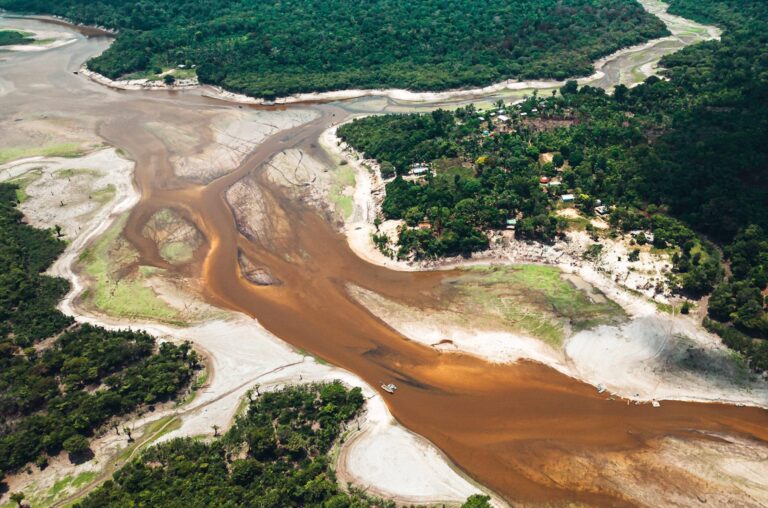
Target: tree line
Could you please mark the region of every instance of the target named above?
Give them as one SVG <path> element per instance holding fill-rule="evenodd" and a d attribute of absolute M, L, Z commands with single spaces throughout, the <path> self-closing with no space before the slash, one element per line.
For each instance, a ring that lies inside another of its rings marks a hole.
<path fill-rule="evenodd" d="M 463 87 L 476 87 L 511 78 L 562 78 L 593 73 L 592 61 L 625 47 L 668 34 L 664 24 L 632 0 L 534 0 L 467 2 L 460 0 L 378 0 L 371 2 L 336 0 L 313 2 L 302 0 L 264 1 L 186 0 L 131 1 L 123 0 L 0 0 L 0 7 L 15 11 L 56 14 L 80 23 L 105 26 L 120 31 L 115 43 L 104 53 L 87 63 L 91 69 L 114 79 L 136 72 L 156 72 L 169 67 L 196 65 L 199 80 L 252 96 L 270 98 L 298 93 L 357 88 L 405 88 L 415 90 L 439 90 Z"/>
<path fill-rule="evenodd" d="M 165 343 L 158 346 L 154 338 L 142 332 L 106 330 L 96 326 L 76 324 L 54 307 L 69 288 L 67 281 L 42 274 L 63 250 L 64 244 L 52 231 L 37 229 L 25 224 L 17 208 L 16 186 L 0 183 L 0 423 L 0 477 L 17 471 L 32 462 L 44 469 L 49 458 L 65 450 L 74 461 L 89 458 L 88 438 L 114 418 L 173 398 L 187 386 L 199 365 L 198 357 L 188 343 L 177 345 Z"/>
<path fill-rule="evenodd" d="M 754 0 L 672 0 L 671 11 L 724 27 L 722 40 L 693 45 L 663 59 L 663 78 L 652 77 L 633 89 L 620 85 L 611 93 L 570 82 L 556 96 L 543 98 L 534 96 L 513 107 L 498 104 L 493 110 L 479 112 L 470 107 L 421 115 L 392 115 L 361 119 L 341 127 L 338 136 L 381 164 L 384 176 L 393 176 L 382 208 L 385 218 L 404 219 L 407 227 L 400 230 L 396 255 L 422 257 L 464 254 L 488 247 L 487 230 L 503 228 L 506 220 L 516 220 L 516 236 L 547 241 L 559 236 L 561 225 L 552 213 L 565 192 L 573 194 L 575 203 L 589 216 L 602 206 L 615 230 L 653 232 L 652 241 L 639 234 L 637 240 L 674 253 L 670 282 L 677 291 L 693 297 L 711 294 L 708 326 L 719 333 L 729 345 L 744 353 L 757 371 L 768 368 L 768 316 L 766 312 L 768 199 L 768 59 L 763 49 L 768 43 L 768 4 Z M 419 180 L 407 177 L 412 164 L 430 163 L 432 170 Z M 540 154 L 549 154 L 552 162 L 541 160 Z M 557 181 L 557 188 L 542 182 Z M 375 238 L 383 247 L 386 239 Z"/>

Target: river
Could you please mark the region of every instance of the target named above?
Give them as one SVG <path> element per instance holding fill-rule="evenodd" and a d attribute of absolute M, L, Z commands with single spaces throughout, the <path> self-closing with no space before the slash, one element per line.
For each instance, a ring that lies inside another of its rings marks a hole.
<path fill-rule="evenodd" d="M 660 408 L 630 404 L 623 400 L 607 401 L 592 388 L 539 363 L 524 362 L 513 365 L 491 364 L 469 356 L 440 353 L 406 339 L 362 307 L 345 289 L 351 283 L 416 306 L 450 272 L 396 272 L 365 263 L 350 250 L 345 238 L 313 209 L 287 196 L 259 172 L 266 162 L 283 150 L 295 147 L 322 160 L 325 156 L 316 140 L 325 129 L 360 111 L 408 109 L 412 106 L 390 99 L 362 99 L 329 104 L 300 104 L 292 107 L 313 109 L 318 115 L 308 123 L 276 133 L 264 140 L 237 168 L 207 184 L 191 183 L 174 175 L 170 160 L 180 149 L 159 138 L 147 123 L 156 122 L 196 127 L 208 133 L 209 112 L 240 106 L 201 96 L 195 89 L 176 93 L 109 90 L 73 73 L 84 61 L 108 47 L 108 39 L 78 37 L 77 42 L 47 52 L 15 54 L 0 64 L 0 114 L 5 117 L 43 115 L 78 118 L 108 143 L 121 149 L 136 162 L 135 180 L 142 197 L 129 216 L 124 233 L 141 254 L 141 264 L 192 273 L 201 283 L 203 295 L 213 305 L 246 313 L 283 340 L 356 374 L 374 387 L 393 380 L 399 388 L 395 396 L 385 397 L 392 413 L 404 426 L 429 439 L 468 475 L 510 501 L 537 504 L 634 505 L 617 490 L 598 485 L 591 470 L 578 488 L 560 484 L 543 471 L 570 466 L 564 458 L 617 452 L 628 454 L 655 446 L 662 437 L 674 436 L 684 440 L 718 439 L 730 435 L 768 443 L 768 411 L 727 405 L 665 401 Z M 240 233 L 224 194 L 232 184 L 255 171 L 263 190 L 277 203 L 285 232 L 278 242 L 249 240 Z M 157 210 L 171 207 L 195 225 L 206 238 L 202 254 L 182 268 L 171 266 L 160 257 L 156 245 L 141 233 L 146 222 Z M 267 267 L 281 285 L 256 287 L 239 273 L 238 250 L 257 265 Z M 37 28 L 40 21 L 1 19 L 0 25 Z M 433 108 L 440 104 L 423 104 L 418 107 Z"/>

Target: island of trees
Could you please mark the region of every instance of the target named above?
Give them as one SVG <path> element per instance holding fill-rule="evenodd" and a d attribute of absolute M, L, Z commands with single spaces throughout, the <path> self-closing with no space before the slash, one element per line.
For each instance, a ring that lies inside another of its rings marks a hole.
<path fill-rule="evenodd" d="M 0 7 L 13 11 L 55 14 L 79 23 L 103 26 L 120 31 L 115 43 L 103 54 L 88 63 L 89 68 L 111 78 L 156 75 L 169 68 L 195 69 L 201 82 L 220 85 L 229 90 L 259 97 L 270 98 L 298 93 L 357 88 L 404 88 L 414 90 L 436 90 L 482 86 L 512 78 L 562 78 L 593 73 L 592 61 L 622 48 L 668 34 L 664 25 L 633 0 L 532 0 L 468 2 L 461 0 L 379 0 L 367 3 L 348 0 L 305 1 L 158 0 L 150 3 L 118 0 L 0 0 Z"/>
<path fill-rule="evenodd" d="M 42 274 L 63 250 L 65 244 L 51 231 L 36 229 L 22 222 L 22 215 L 16 208 L 16 187 L 0 183 L 0 478 L 33 463 L 44 469 L 49 458 L 65 450 L 74 461 L 87 459 L 90 455 L 89 438 L 120 416 L 172 399 L 188 385 L 200 361 L 189 344 L 164 343 L 158 346 L 152 337 L 144 333 L 128 331 L 108 331 L 95 326 L 75 324 L 72 319 L 59 311 L 55 306 L 69 288 L 67 281 Z"/>
<path fill-rule="evenodd" d="M 364 118 L 339 128 L 339 137 L 380 164 L 383 176 L 391 178 L 382 209 L 385 218 L 404 219 L 395 251 L 390 253 L 401 258 L 464 255 L 488 248 L 488 231 L 514 224 L 517 237 L 548 242 L 561 235 L 567 223 L 553 212 L 567 199 L 587 215 L 603 213 L 618 231 L 651 231 L 651 241 L 643 235 L 636 240 L 674 251 L 671 283 L 679 292 L 696 297 L 712 293 L 706 326 L 720 334 L 727 344 L 745 355 L 756 370 L 768 370 L 768 315 L 765 304 L 768 281 L 768 83 L 768 60 L 763 49 L 767 41 L 768 5 L 756 0 L 671 0 L 671 11 L 725 27 L 723 39 L 691 46 L 662 60 L 663 78 L 652 77 L 633 89 L 620 85 L 611 93 L 570 82 L 552 97 L 533 96 L 511 107 L 500 103 L 491 110 L 479 112 L 471 106 L 453 112 L 437 111 L 423 115 L 393 115 Z M 390 249 L 384 236 L 374 236 L 384 250 Z"/>

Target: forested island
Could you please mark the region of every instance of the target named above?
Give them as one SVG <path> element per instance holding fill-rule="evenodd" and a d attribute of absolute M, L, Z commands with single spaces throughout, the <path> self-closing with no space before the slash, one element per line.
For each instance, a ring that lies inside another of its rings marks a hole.
<path fill-rule="evenodd" d="M 472 105 L 454 112 L 368 117 L 340 127 L 338 135 L 368 157 L 379 160 L 383 177 L 396 177 L 387 184 L 382 210 L 385 219 L 403 219 L 394 256 L 414 259 L 468 254 L 488 248 L 487 232 L 514 224 L 517 237 L 548 242 L 560 236 L 569 224 L 554 211 L 571 202 L 586 216 L 604 215 L 617 231 L 650 231 L 650 239 L 640 235 L 637 241 L 674 252 L 670 281 L 678 292 L 694 298 L 710 294 L 708 328 L 720 334 L 728 345 L 746 354 L 755 370 L 768 370 L 768 314 L 764 305 L 768 278 L 768 154 L 768 62 L 765 51 L 768 8 L 762 1 L 672 0 L 670 11 L 725 27 L 723 40 L 695 45 L 662 59 L 663 78 L 652 77 L 633 89 L 618 85 L 612 93 L 571 82 L 550 97 L 531 96 L 521 103 L 479 112 Z M 376 235 L 375 241 L 387 251 L 386 239 Z"/>
<path fill-rule="evenodd" d="M 459 0 L 433 0 L 356 2 L 349 0 L 310 2 L 302 0 L 229 2 L 222 0 L 200 0 L 140 2 L 121 0 L 0 0 L 0 7 L 14 11 L 59 15 L 78 23 L 102 26 L 119 31 L 116 42 L 103 54 L 87 63 L 89 68 L 110 78 L 156 76 L 170 68 L 194 69 L 201 82 L 219 85 L 228 90 L 268 99 L 297 93 L 359 88 L 403 88 L 413 90 L 437 90 L 484 86 L 507 79 L 553 78 L 557 79 L 592 74 L 593 61 L 616 50 L 668 34 L 664 24 L 632 0 L 493 0 L 478 3 Z"/>
<path fill-rule="evenodd" d="M 63 251 L 65 244 L 53 231 L 36 229 L 22 222 L 22 215 L 15 207 L 17 203 L 16 186 L 0 183 L 0 417 L 0 480 L 7 474 L 16 472 L 31 462 L 44 469 L 50 458 L 65 450 L 73 461 L 87 460 L 91 455 L 88 438 L 117 417 L 175 398 L 188 385 L 199 366 L 199 358 L 188 343 L 177 345 L 169 343 L 157 344 L 154 338 L 144 333 L 129 331 L 108 331 L 97 326 L 75 324 L 72 318 L 61 313 L 55 306 L 69 289 L 68 281 L 42 274 Z"/>

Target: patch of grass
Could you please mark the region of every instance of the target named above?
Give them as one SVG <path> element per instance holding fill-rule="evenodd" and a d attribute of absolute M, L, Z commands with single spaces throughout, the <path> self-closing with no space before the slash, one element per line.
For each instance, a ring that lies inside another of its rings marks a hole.
<path fill-rule="evenodd" d="M 64 169 L 56 170 L 53 174 L 55 178 L 62 179 L 67 179 L 83 175 L 87 176 L 100 177 L 104 174 L 96 169 L 84 168 L 66 168 Z"/>
<path fill-rule="evenodd" d="M 134 434 L 135 441 L 125 448 L 116 460 L 122 463 L 126 462 L 131 456 L 137 448 L 144 448 L 148 446 L 153 442 L 172 431 L 181 427 L 181 419 L 173 415 L 169 415 L 150 423 L 144 433 L 139 438 Z M 145 436 L 152 439 L 144 440 Z"/>
<path fill-rule="evenodd" d="M 50 44 L 55 42 L 58 39 L 52 38 L 47 38 L 45 39 L 36 39 L 32 41 L 32 45 L 42 46 Z"/>
<path fill-rule="evenodd" d="M 197 78 L 196 70 L 189 68 L 183 69 L 175 68 L 167 72 L 173 75 L 177 79 L 188 79 Z"/>
<path fill-rule="evenodd" d="M 10 161 L 31 157 L 39 156 L 48 157 L 79 157 L 85 154 L 79 143 L 60 143 L 45 146 L 31 147 L 18 147 L 4 148 L 0 149 L 0 164 L 4 164 Z"/>
<path fill-rule="evenodd" d="M 139 319 L 152 319 L 180 325 L 184 325 L 176 311 L 171 308 L 150 289 L 144 285 L 144 277 L 148 275 L 147 271 L 138 270 L 138 276 L 115 278 L 118 269 L 135 261 L 137 255 L 121 236 L 121 232 L 127 219 L 127 215 L 112 226 L 93 246 L 82 253 L 79 259 L 83 269 L 93 280 L 88 294 L 82 297 L 100 311 L 111 316 Z"/>
<path fill-rule="evenodd" d="M 160 255 L 166 260 L 171 263 L 182 263 L 190 260 L 193 256 L 193 251 L 187 243 L 179 241 L 175 242 L 164 243 L 160 249 Z"/>
<path fill-rule="evenodd" d="M 90 198 L 102 204 L 106 203 L 110 201 L 114 198 L 116 191 L 116 187 L 112 184 L 108 184 L 108 185 L 91 193 Z"/>
<path fill-rule="evenodd" d="M 42 175 L 42 168 L 36 168 L 24 174 L 10 180 L 7 182 L 17 186 L 16 195 L 17 200 L 21 203 L 25 202 L 29 197 L 26 191 L 27 187 L 39 179 Z"/>
<path fill-rule="evenodd" d="M 196 392 L 207 382 L 209 372 L 206 368 L 201 374 L 196 377 L 191 386 L 188 394 L 182 399 L 178 401 L 177 406 L 182 406 L 187 404 L 193 400 L 196 396 Z"/>
<path fill-rule="evenodd" d="M 348 165 L 341 165 L 336 168 L 332 175 L 332 181 L 329 198 L 334 205 L 336 210 L 343 218 L 347 218 L 353 214 L 353 197 L 344 194 L 345 189 L 355 186 L 355 171 Z"/>
<path fill-rule="evenodd" d="M 489 313 L 497 316 L 510 328 L 542 340 L 553 346 L 561 347 L 569 328 L 578 331 L 602 324 L 613 323 L 624 319 L 625 315 L 619 305 L 607 299 L 601 294 L 596 299 L 586 291 L 578 288 L 571 282 L 562 278 L 560 270 L 554 267 L 534 265 L 514 266 L 479 266 L 466 269 L 466 275 L 448 281 L 454 294 L 449 300 L 451 306 L 461 305 L 468 315 L 482 315 Z"/>
<path fill-rule="evenodd" d="M 300 355 L 312 357 L 318 364 L 323 365 L 330 365 L 326 361 L 302 348 L 297 348 L 297 351 Z"/>
<path fill-rule="evenodd" d="M 567 224 L 567 229 L 571 231 L 583 231 L 587 229 L 587 225 L 591 224 L 590 220 L 584 217 L 563 217 Z"/>

